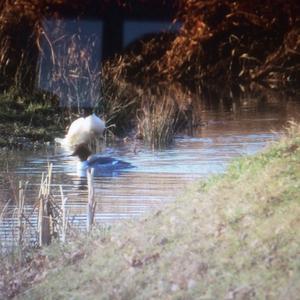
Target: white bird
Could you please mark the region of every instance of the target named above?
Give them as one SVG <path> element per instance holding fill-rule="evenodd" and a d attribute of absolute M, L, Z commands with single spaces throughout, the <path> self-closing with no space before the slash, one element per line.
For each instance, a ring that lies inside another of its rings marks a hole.
<path fill-rule="evenodd" d="M 93 139 L 97 140 L 104 135 L 103 134 L 106 127 L 105 122 L 98 117 L 94 113 L 86 118 L 81 117 L 72 122 L 66 135 L 64 139 L 56 138 L 55 141 L 64 146 L 74 149 L 76 145 L 83 144 L 89 144 Z"/>
<path fill-rule="evenodd" d="M 99 135 L 103 135 L 103 133 L 106 127 L 105 126 L 105 122 L 98 117 L 93 113 L 93 114 L 89 116 L 84 119 L 84 125 L 85 131 L 90 133 L 91 134 L 96 136 Z"/>

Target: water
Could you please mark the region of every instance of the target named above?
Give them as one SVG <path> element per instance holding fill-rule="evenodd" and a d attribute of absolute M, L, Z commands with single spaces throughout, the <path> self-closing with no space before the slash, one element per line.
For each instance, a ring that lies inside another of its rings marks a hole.
<path fill-rule="evenodd" d="M 273 105 L 267 109 L 259 110 L 247 107 L 242 109 L 238 112 L 203 109 L 199 115 L 204 125 L 195 132 L 193 137 L 183 135 L 176 137 L 174 144 L 166 149 L 158 151 L 153 151 L 146 147 L 142 143 L 133 141 L 121 142 L 113 147 L 108 147 L 103 151 L 105 155 L 113 156 L 132 163 L 135 167 L 126 171 L 96 177 L 94 181 L 95 197 L 97 202 L 95 219 L 97 223 L 108 225 L 124 219 L 136 218 L 154 208 L 160 207 L 165 203 L 172 201 L 183 192 L 186 186 L 197 179 L 204 178 L 210 175 L 223 172 L 231 160 L 246 154 L 251 155 L 262 149 L 269 142 L 278 138 L 283 127 L 291 117 L 299 117 L 300 105 L 294 101 L 291 110 L 288 105 Z M 62 186 L 64 195 L 67 199 L 67 208 L 70 221 L 74 227 L 84 229 L 86 225 L 87 181 L 85 177 L 80 177 L 77 168 L 77 160 L 62 148 L 56 148 L 50 146 L 36 152 L 10 152 L 0 158 L 1 173 L 0 178 L 0 198 L 1 212 L 8 200 L 11 200 L 1 223 L 0 234 L 1 240 L 12 240 L 17 230 L 17 223 L 15 203 L 18 181 L 28 181 L 28 187 L 25 195 L 27 212 L 33 211 L 40 184 L 42 172 L 46 172 L 48 163 L 53 163 L 52 193 L 59 204 L 61 198 L 59 186 Z M 29 214 L 32 227 L 36 225 L 36 213 Z"/>

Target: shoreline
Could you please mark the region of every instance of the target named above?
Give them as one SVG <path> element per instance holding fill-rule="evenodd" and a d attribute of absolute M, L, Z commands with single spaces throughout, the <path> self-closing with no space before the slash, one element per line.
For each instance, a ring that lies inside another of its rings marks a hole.
<path fill-rule="evenodd" d="M 298 230 L 300 207 L 299 203 L 300 185 L 299 165 L 300 161 L 300 126 L 295 124 L 288 129 L 284 137 L 254 156 L 240 158 L 231 163 L 225 174 L 211 177 L 206 181 L 196 182 L 185 192 L 184 196 L 137 221 L 124 222 L 107 230 L 95 230 L 90 236 L 76 237 L 67 244 L 55 243 L 36 252 L 30 261 L 20 268 L 29 267 L 34 277 L 13 274 L 4 282 L 21 281 L 14 294 L 23 299 L 56 298 L 74 298 L 99 299 L 121 298 L 140 299 L 150 298 L 191 299 L 199 298 L 228 299 L 296 299 L 299 289 L 300 272 L 298 267 L 300 234 Z"/>

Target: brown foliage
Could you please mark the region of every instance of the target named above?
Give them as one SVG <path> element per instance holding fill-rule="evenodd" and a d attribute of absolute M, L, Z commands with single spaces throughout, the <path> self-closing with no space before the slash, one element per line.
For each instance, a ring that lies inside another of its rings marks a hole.
<path fill-rule="evenodd" d="M 170 81 L 176 80 L 193 85 L 199 83 L 223 83 L 259 81 L 267 82 L 269 86 L 277 87 L 283 85 L 291 84 L 295 86 L 300 76 L 300 54 L 299 50 L 300 12 L 300 2 L 295 0 L 278 0 L 274 1 L 264 0 L 247 1 L 195 0 L 181 0 L 176 21 L 182 22 L 182 26 L 176 37 L 160 35 L 142 43 L 138 52 L 133 51 L 125 56 L 127 63 L 123 67 L 123 73 L 129 79 L 138 80 L 142 83 L 146 83 L 165 80 Z"/>
<path fill-rule="evenodd" d="M 2 84 L 0 85 L 0 89 L 6 89 L 11 86 L 14 85 L 25 91 L 32 89 L 34 83 L 37 54 L 36 42 L 39 30 L 39 23 L 41 15 L 41 3 L 37 0 L 28 1 L 20 0 L 15 1 L 6 1 L 2 3 L 2 9 L 0 15 L 0 77 Z"/>
<path fill-rule="evenodd" d="M 300 4 L 298 0 L 256 0 L 252 1 L 212 0 L 180 0 L 177 19 L 183 24 L 177 37 L 162 35 L 140 44 L 138 53 L 134 51 L 124 57 L 123 73 L 127 78 L 137 80 L 146 84 L 165 79 L 191 83 L 198 82 L 250 81 L 254 80 L 268 81 L 270 85 L 277 85 L 297 82 L 300 76 L 299 57 Z M 0 80 L 8 86 L 15 84 L 25 89 L 32 88 L 35 77 L 36 63 L 39 47 L 38 42 L 43 32 L 41 24 L 42 18 L 49 16 L 59 17 L 58 12 L 71 12 L 80 16 L 89 11 L 95 6 L 95 2 L 91 0 L 84 1 L 76 0 L 9 0 L 0 2 Z M 113 6 L 118 5 L 130 10 L 136 5 L 145 2 L 147 7 L 149 1 L 107 0 L 96 4 L 98 10 L 103 12 Z"/>
<path fill-rule="evenodd" d="M 173 78 L 182 80 L 197 79 L 212 81 L 218 81 L 265 79 L 273 69 L 282 74 L 281 81 L 291 80 L 295 80 L 300 73 L 299 62 L 299 40 L 300 2 L 295 0 L 280 0 L 272 1 L 266 0 L 244 1 L 232 1 L 208 0 L 204 1 L 192 0 L 182 0 L 178 18 L 183 24 L 178 36 L 173 42 L 170 49 L 166 54 L 162 62 L 165 72 Z"/>

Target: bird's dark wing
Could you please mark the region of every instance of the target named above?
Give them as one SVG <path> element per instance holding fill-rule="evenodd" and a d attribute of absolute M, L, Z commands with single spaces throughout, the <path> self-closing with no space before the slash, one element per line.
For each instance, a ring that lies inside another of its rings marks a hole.
<path fill-rule="evenodd" d="M 120 169 L 131 168 L 133 167 L 130 163 L 120 160 L 110 157 L 100 156 L 94 155 L 88 159 L 88 166 L 91 167 L 106 169 L 113 169 L 111 170 Z"/>

